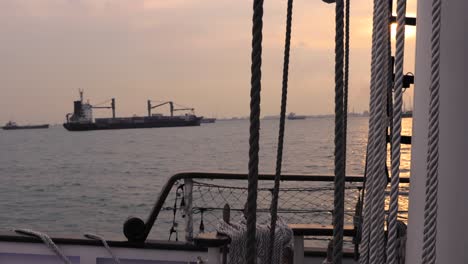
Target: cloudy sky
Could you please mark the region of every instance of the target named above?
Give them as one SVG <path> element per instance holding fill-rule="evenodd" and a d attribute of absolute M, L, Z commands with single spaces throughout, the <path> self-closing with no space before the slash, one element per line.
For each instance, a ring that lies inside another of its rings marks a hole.
<path fill-rule="evenodd" d="M 64 120 L 65 114 L 72 111 L 72 101 L 78 97 L 78 89 L 85 89 L 85 98 L 97 104 L 112 97 L 117 99 L 117 116 L 144 115 L 146 111 L 146 99 L 171 100 L 180 104 L 195 107 L 198 115 L 224 117 L 247 115 L 249 110 L 251 21 L 253 0 L 0 0 L 0 122 L 4 123 L 11 119 L 21 123 L 49 122 L 58 123 Z M 295 0 L 294 7 L 288 110 L 302 114 L 318 114 L 333 113 L 334 15 L 334 5 L 328 5 L 319 0 Z M 262 109 L 262 115 L 270 115 L 279 113 L 286 7 L 286 0 L 266 0 L 265 4 Z M 353 0 L 351 10 L 351 47 L 350 110 L 360 111 L 368 109 L 370 48 L 372 0 Z M 407 30 L 406 71 L 414 71 L 414 29 Z M 408 11 L 412 16 L 416 13 L 415 1 L 410 1 Z M 105 116 L 111 113 L 101 110 L 96 116 Z M 411 90 L 405 95 L 409 105 Z"/>

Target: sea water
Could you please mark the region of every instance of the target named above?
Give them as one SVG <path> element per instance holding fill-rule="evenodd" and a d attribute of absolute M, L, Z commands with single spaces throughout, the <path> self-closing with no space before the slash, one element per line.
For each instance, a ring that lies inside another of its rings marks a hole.
<path fill-rule="evenodd" d="M 56 236 L 66 237 L 70 236 L 77 237 L 86 232 L 93 232 L 104 235 L 109 239 L 123 239 L 122 228 L 124 221 L 131 215 L 146 219 L 163 185 L 175 173 L 185 171 L 247 172 L 249 122 L 245 120 L 232 120 L 192 127 L 141 129 L 77 132 L 68 132 L 60 126 L 53 126 L 49 129 L 34 130 L 0 131 L 0 231 L 16 228 L 30 228 Z M 333 174 L 334 158 L 334 118 L 310 118 L 305 120 L 288 120 L 286 126 L 283 166 L 283 173 L 304 174 Z M 368 117 L 349 117 L 347 175 L 360 175 L 364 173 L 368 123 Z M 278 132 L 278 120 L 261 120 L 260 173 L 274 173 Z M 403 145 L 402 150 L 402 176 L 409 176 L 410 146 Z M 411 119 L 403 119 L 403 134 L 411 135 Z"/>

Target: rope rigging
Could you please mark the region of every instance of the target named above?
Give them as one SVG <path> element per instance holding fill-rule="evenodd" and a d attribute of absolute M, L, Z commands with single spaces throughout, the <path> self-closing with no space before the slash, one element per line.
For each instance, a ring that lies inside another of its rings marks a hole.
<path fill-rule="evenodd" d="M 333 229 L 333 262 L 336 264 L 342 264 L 343 248 L 344 217 L 345 173 L 345 163 L 344 116 L 344 78 L 343 74 L 344 62 L 344 4 L 343 0 L 337 0 L 335 8 L 335 133 L 334 137 L 335 147 L 334 153 L 335 157 L 334 163 L 335 165 L 334 173 L 335 177 L 334 184 L 335 187 L 334 196 Z"/>
<path fill-rule="evenodd" d="M 387 54 L 385 50 L 386 45 L 385 40 L 387 15 L 385 11 L 385 1 L 381 0 L 375 0 L 373 10 L 373 23 L 372 42 L 371 65 L 370 102 L 370 111 L 369 126 L 367 162 L 363 217 L 363 228 L 360 260 L 360 264 L 379 263 L 380 253 L 378 250 L 378 243 L 370 243 L 370 241 L 376 241 L 383 237 L 378 233 L 383 233 L 383 219 L 380 219 L 381 214 L 379 212 L 383 204 L 379 200 L 383 195 L 386 183 L 386 179 L 382 172 L 385 165 L 385 137 L 384 122 L 386 115 L 386 101 L 384 97 L 386 93 L 384 89 L 384 77 L 386 65 L 384 58 Z"/>
<path fill-rule="evenodd" d="M 424 222 L 422 259 L 423 263 L 435 264 L 436 260 L 437 217 L 438 174 L 438 159 L 439 155 L 438 151 L 439 131 L 439 100 L 440 78 L 439 74 L 440 56 L 440 41 L 441 15 L 442 0 L 433 0 L 432 5 L 431 59 L 431 78 L 430 93 L 429 116 L 428 142 L 427 161 L 426 195 L 425 199 Z"/>
<path fill-rule="evenodd" d="M 396 41 L 395 64 L 395 83 L 394 88 L 392 134 L 391 161 L 391 184 L 388 223 L 387 261 L 388 264 L 398 264 L 398 250 L 397 245 L 398 225 L 397 220 L 400 177 L 401 138 L 402 107 L 403 101 L 403 79 L 404 51 L 405 29 L 406 7 L 406 0 L 397 0 L 397 26 Z"/>
<path fill-rule="evenodd" d="M 261 75 L 262 53 L 262 40 L 263 18 L 263 0 L 254 0 L 253 5 L 253 24 L 252 29 L 251 80 L 250 125 L 249 148 L 248 181 L 247 214 L 247 240 L 246 242 L 247 252 L 246 256 L 248 264 L 255 264 L 257 256 L 256 233 L 256 219 L 257 197 L 258 175 L 259 153 L 259 141 L 260 119 L 260 107 Z"/>
<path fill-rule="evenodd" d="M 279 129 L 276 165 L 276 170 L 271 205 L 271 214 L 270 237 L 270 244 L 268 257 L 269 259 L 269 263 L 272 263 L 273 254 L 273 250 L 275 243 L 275 234 L 277 218 L 278 202 L 280 184 L 282 164 L 283 154 L 284 133 L 285 129 L 286 109 L 287 103 L 288 81 L 289 62 L 290 52 L 291 28 L 292 20 L 293 0 L 288 0 L 287 9 L 286 27 L 283 71 L 282 92 L 281 105 Z"/>

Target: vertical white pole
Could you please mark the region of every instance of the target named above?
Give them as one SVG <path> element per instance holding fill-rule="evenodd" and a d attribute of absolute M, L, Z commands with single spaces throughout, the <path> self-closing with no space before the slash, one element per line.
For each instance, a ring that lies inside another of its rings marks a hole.
<path fill-rule="evenodd" d="M 441 58 L 440 71 L 440 99 L 439 178 L 437 230 L 437 263 L 468 263 L 468 212 L 467 207 L 468 199 L 468 80 L 468 17 L 466 13 L 468 9 L 468 0 L 442 0 Z M 409 213 L 408 236 L 406 255 L 406 263 L 421 263 L 423 226 L 424 222 L 425 189 L 427 148 L 429 96 L 431 57 L 430 45 L 431 31 L 431 9 L 432 1 L 418 1 L 415 87 L 412 151 L 411 179 Z"/>

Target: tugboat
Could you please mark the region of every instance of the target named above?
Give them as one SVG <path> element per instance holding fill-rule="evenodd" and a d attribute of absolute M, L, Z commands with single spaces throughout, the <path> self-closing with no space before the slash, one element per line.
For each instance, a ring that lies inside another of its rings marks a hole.
<path fill-rule="evenodd" d="M 121 117 L 117 118 L 115 114 L 115 99 L 112 97 L 110 106 L 94 106 L 87 102 L 83 102 L 83 90 L 80 90 L 80 100 L 74 102 L 74 112 L 66 115 L 66 123 L 63 124 L 64 128 L 70 131 L 108 130 L 113 129 L 151 128 L 162 127 L 200 126 L 202 117 L 199 117 L 194 114 L 194 108 L 174 108 L 174 103 L 169 101 L 153 106 L 152 105 L 150 100 L 148 100 L 148 116 L 141 117 L 137 116 L 129 117 Z M 93 122 L 92 109 L 112 109 L 112 118 L 95 118 Z M 170 116 L 165 116 L 161 114 L 152 114 L 151 110 L 155 108 L 160 107 L 167 104 L 170 106 Z M 181 116 L 174 116 L 174 111 L 189 111 L 191 112 Z"/>
<path fill-rule="evenodd" d="M 288 120 L 301 120 L 306 119 L 306 116 L 302 115 L 296 115 L 296 114 L 292 112 L 287 116 Z"/>
<path fill-rule="evenodd" d="M 1 128 L 4 130 L 12 130 L 29 129 L 45 129 L 49 128 L 49 124 L 35 125 L 30 125 L 20 126 L 16 124 L 18 123 L 11 121 L 9 121 L 6 125 Z"/>

